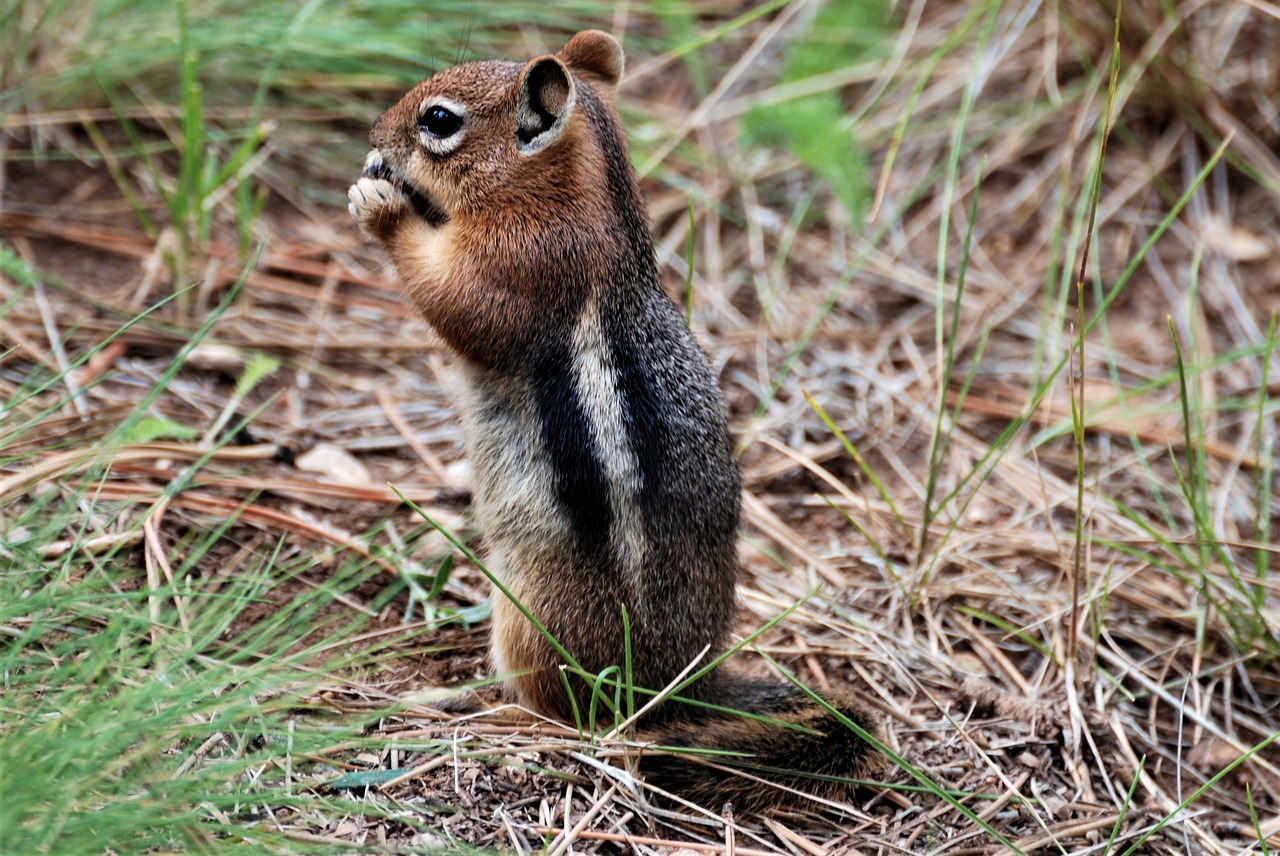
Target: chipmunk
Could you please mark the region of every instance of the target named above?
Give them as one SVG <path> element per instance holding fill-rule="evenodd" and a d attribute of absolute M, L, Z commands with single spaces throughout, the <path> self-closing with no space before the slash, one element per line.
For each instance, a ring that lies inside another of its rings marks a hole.
<path fill-rule="evenodd" d="M 473 61 L 444 70 L 416 86 L 373 124 L 363 176 L 349 190 L 350 212 L 362 230 L 384 248 L 413 303 L 457 357 L 465 444 L 473 473 L 476 510 L 488 548 L 487 566 L 586 672 L 599 675 L 614 666 L 636 686 L 662 690 L 705 651 L 724 652 L 735 610 L 736 548 L 741 486 L 717 378 L 660 282 L 646 214 L 613 98 L 624 68 L 620 44 L 603 31 L 577 33 L 558 53 L 521 62 Z M 847 785 L 816 777 L 855 777 L 870 769 L 876 751 L 796 686 L 747 678 L 722 665 L 680 692 L 695 704 L 666 699 L 640 723 L 660 744 L 742 753 L 755 778 L 725 774 L 686 756 L 650 753 L 641 760 L 641 773 L 662 788 L 716 808 L 728 799 L 739 813 L 798 803 L 768 781 L 831 798 L 847 793 Z M 511 600 L 495 593 L 490 659 L 515 700 L 537 713 L 568 720 L 591 705 L 591 685 L 579 676 L 566 677 L 561 657 Z M 847 696 L 827 695 L 828 703 L 867 732 L 878 733 L 877 719 Z"/>

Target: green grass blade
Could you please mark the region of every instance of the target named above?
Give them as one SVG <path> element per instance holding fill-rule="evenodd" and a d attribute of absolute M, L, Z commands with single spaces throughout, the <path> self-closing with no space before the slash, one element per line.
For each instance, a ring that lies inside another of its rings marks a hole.
<path fill-rule="evenodd" d="M 898 525 L 908 539 L 912 539 L 912 530 L 898 509 L 889 492 L 854 445 L 813 397 L 805 392 L 805 398 L 824 424 L 840 442 L 845 450 L 872 484 L 878 494 L 888 507 Z"/>
<path fill-rule="evenodd" d="M 1280 731 L 1242 753 L 1188 796 L 1173 810 L 1165 816 L 1121 854 L 1121 856 L 1132 856 L 1154 835 L 1179 817 L 1185 809 L 1197 800 L 1212 787 L 1238 767 L 1280 738 Z"/>

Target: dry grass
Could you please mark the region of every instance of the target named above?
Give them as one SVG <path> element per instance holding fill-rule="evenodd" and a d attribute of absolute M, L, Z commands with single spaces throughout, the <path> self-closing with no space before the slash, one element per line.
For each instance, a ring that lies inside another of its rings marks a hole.
<path fill-rule="evenodd" d="M 527 851 L 655 851 L 962 853 L 1252 852 L 1280 828 L 1280 751 L 1266 743 L 1280 731 L 1280 547 L 1280 496 L 1274 479 L 1280 357 L 1267 343 L 1268 322 L 1280 308 L 1280 6 L 1267 1 L 1126 2 L 1114 110 L 1084 288 L 1084 318 L 1107 308 L 1086 336 L 1080 381 L 1060 367 L 1077 341 L 1075 273 L 1082 256 L 1099 130 L 1106 112 L 1112 21 L 1104 3 L 1019 1 L 1000 5 L 902 3 L 888 53 L 813 82 L 841 95 L 876 178 L 872 215 L 861 227 L 789 156 L 738 146 L 737 123 L 750 104 L 788 97 L 774 81 L 782 48 L 808 14 L 800 3 L 735 30 L 700 53 L 716 75 L 702 96 L 680 63 L 634 51 L 623 95 L 641 164 L 665 154 L 646 182 L 665 276 L 682 292 L 690 194 L 694 199 L 694 324 L 724 376 L 747 484 L 741 629 L 746 633 L 816 593 L 755 646 L 811 684 L 855 687 L 885 713 L 892 749 L 1004 836 L 1005 844 L 891 766 L 861 801 L 763 821 L 653 805 L 633 778 L 600 764 L 622 753 L 555 726 L 437 716 L 421 692 L 485 676 L 479 632 L 430 624 L 373 667 L 338 676 L 314 699 L 338 712 L 387 710 L 362 745 L 295 762 L 296 787 L 323 790 L 337 770 L 404 769 L 361 794 L 367 811 L 338 816 L 280 806 L 273 822 L 295 846 L 421 849 L 444 841 Z M 288 556 L 361 553 L 394 575 L 435 565 L 448 547 L 393 501 L 388 481 L 455 530 L 466 531 L 466 476 L 441 347 L 412 319 L 340 208 L 281 191 L 259 224 L 271 236 L 238 297 L 149 409 L 202 434 L 226 408 L 246 350 L 274 353 L 284 364 L 234 409 L 253 418 L 241 440 L 208 456 L 197 440 L 134 443 L 117 449 L 100 497 L 127 510 L 46 545 L 49 557 L 88 541 L 127 548 L 141 584 L 155 587 L 191 534 L 239 514 L 191 574 L 227 573 L 283 545 Z M 9 400 L 32 378 L 99 345 L 167 291 L 160 248 L 131 225 L 127 207 L 101 167 L 9 157 L 0 190 L 2 241 L 43 274 L 38 290 L 5 279 L 0 391 Z M 3 418 L 35 425 L 1 450 L 0 524 L 40 497 L 94 477 L 93 443 L 137 403 L 189 338 L 160 312 Z M 11 156 L 52 140 L 64 151 L 87 150 L 74 114 L 36 135 L 33 115 L 8 116 L 0 140 Z M 381 607 L 373 585 L 332 605 L 370 613 L 369 639 L 405 629 L 405 597 Z M 239 274 L 235 246 L 212 243 L 203 281 L 211 300 Z M 301 471 L 297 457 L 322 443 L 344 448 L 364 469 Z M 462 609 L 484 601 L 481 575 L 461 563 L 442 602 Z M 348 161 L 313 179 L 339 192 L 360 165 L 364 141 L 351 130 Z M 1071 395 L 1084 401 L 1082 540 L 1076 539 L 1078 472 Z M 321 560 L 271 595 L 282 600 L 326 578 Z M 884 487 L 877 491 L 813 404 L 839 427 Z M 160 494 L 195 460 L 200 469 L 176 491 Z M 1169 317 L 1187 365 L 1180 381 Z M 963 257 L 963 295 L 951 324 Z"/>

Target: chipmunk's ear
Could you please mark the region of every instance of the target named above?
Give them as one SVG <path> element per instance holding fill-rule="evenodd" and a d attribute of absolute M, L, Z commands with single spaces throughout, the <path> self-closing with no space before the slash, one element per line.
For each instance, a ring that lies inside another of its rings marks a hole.
<path fill-rule="evenodd" d="M 558 55 L 573 72 L 603 89 L 608 95 L 616 90 L 624 70 L 624 55 L 619 43 L 611 34 L 598 30 L 588 30 L 576 34 L 561 50 Z"/>
<path fill-rule="evenodd" d="M 563 133 L 576 102 L 576 91 L 572 76 L 562 60 L 555 56 L 543 56 L 530 61 L 521 71 L 517 85 L 516 114 L 516 146 L 522 153 L 531 154 L 539 151 L 558 138 Z"/>

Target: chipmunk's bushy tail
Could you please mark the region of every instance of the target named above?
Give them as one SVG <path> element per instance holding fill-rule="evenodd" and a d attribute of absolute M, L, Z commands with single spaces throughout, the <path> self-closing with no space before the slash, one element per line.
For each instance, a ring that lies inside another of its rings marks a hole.
<path fill-rule="evenodd" d="M 847 799 L 854 787 L 846 779 L 860 778 L 877 767 L 881 758 L 877 750 L 796 685 L 741 676 L 722 669 L 714 675 L 714 692 L 703 695 L 705 700 L 735 712 L 711 710 L 678 703 L 665 705 L 664 712 L 669 718 L 652 725 L 652 735 L 658 745 L 695 751 L 648 753 L 642 758 L 640 768 L 649 782 L 662 789 L 713 810 L 730 802 L 735 813 L 746 814 L 813 803 L 803 795 L 840 800 Z M 852 697 L 842 694 L 818 693 L 840 714 L 878 739 L 881 732 L 878 718 Z M 726 755 L 696 752 L 709 749 Z"/>

